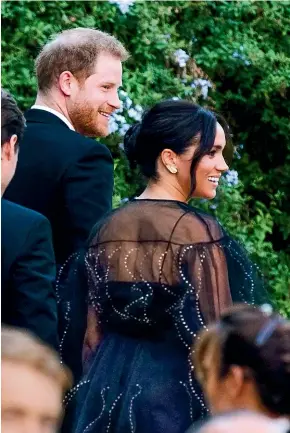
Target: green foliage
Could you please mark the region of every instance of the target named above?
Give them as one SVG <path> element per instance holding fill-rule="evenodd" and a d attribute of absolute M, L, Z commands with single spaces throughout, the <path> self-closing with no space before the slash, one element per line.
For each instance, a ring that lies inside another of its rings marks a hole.
<path fill-rule="evenodd" d="M 220 188 L 217 198 L 213 201 L 200 201 L 192 204 L 214 214 L 229 233 L 242 243 L 262 270 L 275 304 L 280 311 L 290 318 L 290 309 L 289 288 L 289 282 L 290 256 L 283 251 L 278 252 L 274 251 L 272 243 L 268 240 L 269 236 L 272 232 L 274 223 L 274 216 L 270 210 L 260 201 L 253 201 L 253 198 L 245 193 L 244 185 L 240 182 L 237 186 L 228 186 L 225 181 Z"/>
<path fill-rule="evenodd" d="M 123 14 L 118 5 L 107 1 L 26 1 L 2 1 L 2 85 L 13 93 L 23 109 L 32 104 L 37 89 L 33 71 L 33 61 L 40 47 L 52 34 L 68 28 L 83 26 L 99 28 L 117 36 L 132 53 L 125 66 L 123 83 L 126 91 L 134 103 L 146 107 L 161 99 L 173 97 L 188 98 L 223 113 L 232 127 L 235 145 L 244 144 L 240 159 L 235 159 L 233 165 L 242 181 L 235 187 L 224 185 L 216 201 L 199 204 L 216 215 L 232 234 L 243 242 L 258 262 L 270 284 L 273 295 L 279 309 L 290 316 L 290 217 L 290 180 L 289 101 L 290 65 L 290 3 L 271 1 L 194 1 L 137 1 Z M 119 145 L 122 140 L 117 131 L 106 140 L 115 158 L 115 207 L 123 199 L 132 196 L 142 188 L 142 181 L 137 173 L 132 173 L 125 162 Z M 190 57 L 185 67 L 179 65 L 174 54 L 178 49 L 184 50 Z M 213 87 L 208 87 L 208 95 L 204 99 L 202 87 L 195 80 L 207 80 Z M 132 123 L 133 119 L 126 114 L 126 122 Z"/>

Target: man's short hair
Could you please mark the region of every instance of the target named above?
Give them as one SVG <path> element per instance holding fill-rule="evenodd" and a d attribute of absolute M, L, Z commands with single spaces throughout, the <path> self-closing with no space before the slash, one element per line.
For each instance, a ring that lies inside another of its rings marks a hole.
<path fill-rule="evenodd" d="M 61 73 L 65 71 L 69 71 L 79 80 L 84 80 L 93 74 L 94 69 L 97 58 L 100 53 L 108 53 L 124 62 L 130 56 L 122 43 L 113 36 L 99 30 L 86 28 L 76 28 L 74 29 L 66 30 L 54 36 L 42 49 L 36 59 L 35 66 L 39 90 L 44 93 L 50 89 L 56 81 Z"/>
<path fill-rule="evenodd" d="M 25 119 L 21 111 L 18 107 L 16 102 L 10 93 L 1 88 L 1 146 L 8 141 L 9 141 L 14 134 L 18 136 L 17 146 L 22 139 L 26 123 Z"/>
<path fill-rule="evenodd" d="M 2 361 L 9 361 L 30 367 L 50 378 L 59 384 L 63 392 L 67 391 L 71 387 L 72 383 L 71 374 L 68 369 L 61 364 L 58 355 L 50 348 L 44 344 L 36 337 L 25 331 L 4 326 L 2 328 L 1 335 Z"/>

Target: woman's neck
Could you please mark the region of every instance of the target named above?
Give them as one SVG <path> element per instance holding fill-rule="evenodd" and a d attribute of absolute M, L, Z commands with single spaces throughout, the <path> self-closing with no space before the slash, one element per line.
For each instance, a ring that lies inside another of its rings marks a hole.
<path fill-rule="evenodd" d="M 280 414 L 271 412 L 262 402 L 257 390 L 256 389 L 253 391 L 249 392 L 242 396 L 241 400 L 236 403 L 236 407 L 232 409 L 238 409 L 236 410 L 243 409 L 253 411 L 258 413 L 262 413 L 270 418 L 278 418 L 281 416 Z"/>
<path fill-rule="evenodd" d="M 182 191 L 181 191 L 173 185 L 166 183 L 168 184 L 153 183 L 151 180 L 143 192 L 138 198 L 139 199 L 172 200 L 179 201 L 187 203 L 188 199 L 185 196 Z"/>

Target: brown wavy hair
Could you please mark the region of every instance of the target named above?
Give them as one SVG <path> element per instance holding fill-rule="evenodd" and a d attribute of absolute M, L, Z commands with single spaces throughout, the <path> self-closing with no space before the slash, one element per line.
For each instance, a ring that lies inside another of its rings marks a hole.
<path fill-rule="evenodd" d="M 262 403 L 272 413 L 289 416 L 290 412 L 290 322 L 275 313 L 266 314 L 257 307 L 246 305 L 237 305 L 224 312 L 218 322 L 209 326 L 209 329 L 201 332 L 200 337 L 197 341 L 193 355 L 198 380 L 203 384 L 206 380 L 206 372 L 204 368 L 204 357 L 210 347 L 217 366 L 219 378 L 225 377 L 233 365 L 245 368 L 246 375 L 254 381 Z"/>

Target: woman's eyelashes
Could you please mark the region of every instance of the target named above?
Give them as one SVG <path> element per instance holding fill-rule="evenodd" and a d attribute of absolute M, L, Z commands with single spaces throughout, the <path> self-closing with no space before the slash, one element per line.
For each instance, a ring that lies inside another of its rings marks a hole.
<path fill-rule="evenodd" d="M 216 149 L 209 151 L 208 155 L 211 157 L 214 157 L 216 155 L 217 151 Z"/>

